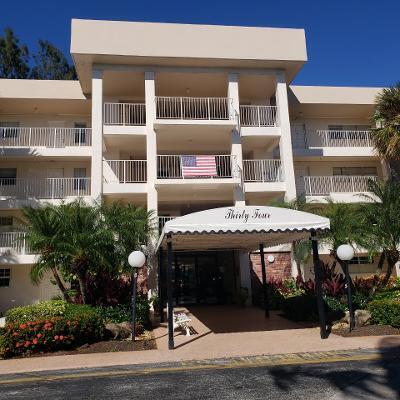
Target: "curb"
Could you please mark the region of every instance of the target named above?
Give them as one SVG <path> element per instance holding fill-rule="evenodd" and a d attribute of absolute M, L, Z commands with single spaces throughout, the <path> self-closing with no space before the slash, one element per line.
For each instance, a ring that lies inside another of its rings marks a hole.
<path fill-rule="evenodd" d="M 267 367 L 314 364 L 332 363 L 358 361 L 374 361 L 400 358 L 400 350 L 390 349 L 383 350 L 367 349 L 329 351 L 267 355 L 200 360 L 194 360 L 178 362 L 150 364 L 140 364 L 109 367 L 87 368 L 69 370 L 43 371 L 35 373 L 26 373 L 7 375 L 0 375 L 0 385 L 30 383 L 42 381 L 52 381 L 69 380 L 87 378 L 96 378 L 118 376 L 133 376 L 201 370 L 220 369 L 247 368 Z"/>

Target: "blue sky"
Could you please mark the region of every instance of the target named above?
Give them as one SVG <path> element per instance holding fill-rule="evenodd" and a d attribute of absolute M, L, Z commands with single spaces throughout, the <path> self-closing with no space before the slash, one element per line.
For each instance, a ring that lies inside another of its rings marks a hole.
<path fill-rule="evenodd" d="M 400 0 L 283 0 L 238 1 L 234 0 L 203 0 L 199 1 L 149 0 L 70 0 L 66 2 L 55 0 L 3 1 L 0 10 L 0 29 L 2 33 L 6 26 L 12 27 L 19 38 L 34 51 L 38 38 L 49 40 L 69 55 L 70 29 L 70 19 L 75 18 L 190 23 L 305 28 L 309 60 L 293 83 L 308 85 L 373 86 L 386 86 L 400 81 Z"/>

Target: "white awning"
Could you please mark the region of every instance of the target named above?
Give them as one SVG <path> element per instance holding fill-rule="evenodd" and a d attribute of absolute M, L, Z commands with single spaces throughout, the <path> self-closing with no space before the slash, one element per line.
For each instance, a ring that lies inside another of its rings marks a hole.
<path fill-rule="evenodd" d="M 308 237 L 313 229 L 317 232 L 330 229 L 329 219 L 313 214 L 284 208 L 263 206 L 250 206 L 236 207 L 232 206 L 207 210 L 190 214 L 168 221 L 163 228 L 157 247 L 166 246 L 167 235 L 171 234 L 172 245 L 174 250 L 236 249 L 253 250 L 258 249 L 260 243 L 270 246 L 286 243 Z"/>

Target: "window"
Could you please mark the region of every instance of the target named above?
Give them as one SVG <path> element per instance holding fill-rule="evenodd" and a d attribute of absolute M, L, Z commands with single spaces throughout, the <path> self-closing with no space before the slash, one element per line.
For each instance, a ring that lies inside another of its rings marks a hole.
<path fill-rule="evenodd" d="M 353 265 L 366 264 L 372 264 L 374 263 L 374 259 L 367 256 L 356 256 L 352 258 L 354 259 L 349 260 L 349 262 L 348 263 Z"/>
<path fill-rule="evenodd" d="M 74 180 L 74 190 L 78 190 L 79 191 L 84 190 L 82 191 L 86 190 L 86 179 L 83 178 L 86 178 L 86 168 L 74 168 L 74 178 L 80 178 Z"/>
<path fill-rule="evenodd" d="M 6 268 L 7 269 L 2 268 L 1 270 L 0 268 L 0 287 L 9 287 L 10 283 L 10 280 L 11 270 Z"/>
<path fill-rule="evenodd" d="M 86 142 L 86 123 L 75 123 L 74 127 L 75 127 L 74 131 L 75 133 L 74 140 L 75 144 L 85 144 Z"/>
<path fill-rule="evenodd" d="M 0 226 L 12 226 L 13 224 L 13 218 L 11 217 L 0 217 Z"/>
<path fill-rule="evenodd" d="M 14 138 L 18 137 L 18 132 L 19 122 L 0 121 L 0 137 L 3 138 Z"/>
<path fill-rule="evenodd" d="M 333 175 L 336 176 L 377 176 L 377 168 L 375 167 L 333 167 Z"/>
<path fill-rule="evenodd" d="M 0 168 L 0 185 L 4 186 L 15 185 L 16 183 L 17 169 L 15 168 Z"/>

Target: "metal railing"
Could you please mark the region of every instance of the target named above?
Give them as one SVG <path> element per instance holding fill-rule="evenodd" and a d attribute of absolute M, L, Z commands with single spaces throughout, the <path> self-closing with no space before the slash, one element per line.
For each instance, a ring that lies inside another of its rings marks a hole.
<path fill-rule="evenodd" d="M 91 146 L 92 142 L 92 132 L 91 128 L 74 128 L 52 127 L 0 127 L 0 146 L 7 147 L 45 147 L 52 148 L 75 147 Z"/>
<path fill-rule="evenodd" d="M 156 96 L 156 119 L 170 119 L 193 120 L 227 120 L 234 119 L 234 113 L 231 99 L 222 97 L 174 97 Z"/>
<path fill-rule="evenodd" d="M 272 127 L 277 126 L 277 106 L 268 106 L 246 105 L 239 105 L 240 115 L 240 123 L 242 127 Z"/>
<path fill-rule="evenodd" d="M 147 160 L 107 160 L 103 162 L 105 162 L 108 164 L 118 179 L 119 183 L 124 183 L 147 182 Z"/>
<path fill-rule="evenodd" d="M 341 176 L 305 176 L 298 178 L 298 190 L 306 195 L 313 196 L 318 196 L 329 195 L 332 193 L 362 193 L 368 192 L 368 179 L 378 180 L 377 176 Z"/>
<path fill-rule="evenodd" d="M 160 234 L 162 230 L 166 222 L 167 222 L 177 217 L 167 216 L 159 216 L 158 219 L 158 226 L 159 232 Z"/>
<path fill-rule="evenodd" d="M 240 177 L 240 173 L 236 161 L 236 157 L 232 155 L 157 155 L 157 177 L 160 179 L 181 179 L 204 178 L 211 178 L 215 179 L 224 178 L 233 178 Z"/>
<path fill-rule="evenodd" d="M 370 131 L 366 130 L 361 131 L 349 130 L 318 130 L 317 133 L 321 142 L 322 147 L 373 147 L 373 143 L 371 138 Z"/>
<path fill-rule="evenodd" d="M 144 103 L 104 103 L 104 124 L 107 125 L 139 126 L 142 126 L 146 124 L 146 108 Z"/>
<path fill-rule="evenodd" d="M 0 197 L 8 197 L 22 199 L 30 198 L 47 199 L 61 199 L 67 197 L 77 197 L 90 195 L 90 178 L 83 178 L 0 178 Z"/>
<path fill-rule="evenodd" d="M 17 254 L 32 254 L 32 253 L 27 244 L 26 239 L 26 232 L 0 232 L 0 254 L 2 253 L 11 252 Z"/>
<path fill-rule="evenodd" d="M 281 160 L 271 159 L 257 159 L 255 160 L 243 160 L 243 178 L 245 182 L 278 182 L 283 181 L 283 174 Z"/>

